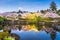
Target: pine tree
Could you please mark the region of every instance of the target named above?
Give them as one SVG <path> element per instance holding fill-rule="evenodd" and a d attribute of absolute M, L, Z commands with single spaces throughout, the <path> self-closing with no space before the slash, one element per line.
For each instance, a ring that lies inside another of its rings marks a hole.
<path fill-rule="evenodd" d="M 50 8 L 52 11 L 56 11 L 57 10 L 56 5 L 55 1 L 54 3 L 53 1 L 50 6 Z"/>

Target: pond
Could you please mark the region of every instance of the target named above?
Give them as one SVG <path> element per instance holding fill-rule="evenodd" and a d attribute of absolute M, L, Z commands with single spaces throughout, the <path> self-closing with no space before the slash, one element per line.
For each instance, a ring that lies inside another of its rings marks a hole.
<path fill-rule="evenodd" d="M 20 37 L 20 40 L 60 40 L 60 32 L 56 30 L 54 30 L 54 28 L 53 27 L 46 27 L 46 29 L 43 29 L 43 27 L 40 27 L 40 30 L 38 31 L 35 30 L 35 27 L 33 27 L 33 25 L 30 26 L 32 28 L 28 32 L 27 30 L 21 30 L 19 31 L 19 30 L 11 30 L 11 33 L 17 34 Z M 50 30 L 50 28 L 53 28 L 53 30 Z M 28 27 L 28 25 L 23 25 Z M 46 31 L 47 28 L 47 31 Z M 36 26 L 36 25 L 35 26 Z M 33 29 L 34 29 L 34 30 Z"/>
<path fill-rule="evenodd" d="M 38 32 L 32 31 L 14 31 L 10 32 L 13 33 L 17 34 L 20 38 L 20 40 L 60 40 L 60 32 L 55 31 L 57 32 L 53 34 L 49 33 L 45 32 L 47 31 L 42 30 Z"/>

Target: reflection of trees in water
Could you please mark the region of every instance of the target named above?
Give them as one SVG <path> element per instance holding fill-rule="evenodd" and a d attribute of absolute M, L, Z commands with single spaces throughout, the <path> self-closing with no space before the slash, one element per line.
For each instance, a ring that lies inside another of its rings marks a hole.
<path fill-rule="evenodd" d="M 50 36 L 51 34 L 51 39 L 54 40 L 55 40 L 56 36 L 56 32 L 51 32 Z"/>
<path fill-rule="evenodd" d="M 22 26 L 19 25 L 18 28 L 20 31 L 22 28 Z"/>
<path fill-rule="evenodd" d="M 31 25 L 22 25 L 22 30 L 28 31 L 31 30 L 38 31 L 35 25 L 33 24 Z"/>
<path fill-rule="evenodd" d="M 47 23 L 49 22 L 45 23 L 45 26 L 50 28 L 54 27 L 51 25 L 54 23 L 49 23 L 51 22 Z"/>
<path fill-rule="evenodd" d="M 54 26 L 57 26 L 52 24 L 55 24 L 53 23 L 45 23 L 45 25 L 43 25 L 47 28 L 45 29 L 46 33 L 50 33 L 51 39 L 54 40 L 55 40 L 56 36 L 56 31 L 54 30 Z M 50 30 L 50 31 L 49 32 L 49 30 Z M 47 31 L 46 30 L 47 29 Z"/>
<path fill-rule="evenodd" d="M 40 23 L 35 24 L 35 25 L 39 31 L 40 30 L 43 28 L 44 25 L 46 28 L 53 28 L 53 23 L 49 22 L 42 22 Z"/>
<path fill-rule="evenodd" d="M 50 31 L 50 35 L 52 40 L 55 40 L 56 36 L 56 30 L 55 32 L 54 27 L 56 25 L 52 25 L 55 23 L 46 23 L 45 26 L 49 28 L 52 28 L 53 30 Z M 48 33 L 48 32 L 47 31 L 47 33 Z"/>
<path fill-rule="evenodd" d="M 16 38 L 15 39 L 15 40 L 19 40 L 21 38 L 16 34 L 12 33 L 11 36 L 12 37 Z"/>
<path fill-rule="evenodd" d="M 56 31 L 49 32 L 45 31 L 47 34 L 50 33 L 51 40 L 55 40 L 56 36 Z"/>
<path fill-rule="evenodd" d="M 52 30 L 49 32 L 48 33 L 45 29 L 45 31 L 47 34 L 50 33 L 50 36 L 52 40 L 55 40 L 56 36 L 56 31 L 54 29 Z"/>
<path fill-rule="evenodd" d="M 39 31 L 43 28 L 41 24 L 37 24 L 35 25 L 36 27 Z"/>

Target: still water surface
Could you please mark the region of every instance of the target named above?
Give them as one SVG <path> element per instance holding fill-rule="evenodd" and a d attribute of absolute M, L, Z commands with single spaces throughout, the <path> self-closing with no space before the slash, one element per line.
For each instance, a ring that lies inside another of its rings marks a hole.
<path fill-rule="evenodd" d="M 13 33 L 17 34 L 20 38 L 20 40 L 60 40 L 60 32 L 55 30 L 55 32 L 53 33 L 51 32 L 47 32 L 46 30 L 41 30 L 37 32 L 38 31 L 29 30 L 31 31 L 27 31 L 19 30 L 21 31 L 17 30 L 11 30 L 11 33 Z M 42 26 L 39 27 L 42 29 Z M 3 31 L 2 29 L 1 32 Z M 32 27 L 32 26 L 31 25 L 31 27 Z M 34 29 L 34 26 L 33 27 Z M 48 30 L 49 30 L 49 29 L 48 28 Z"/>
<path fill-rule="evenodd" d="M 11 33 L 16 33 L 20 38 L 20 40 L 60 40 L 60 32 L 57 32 L 56 30 L 56 34 L 51 35 L 51 33 L 47 33 L 46 31 L 42 30 L 38 32 L 32 31 L 18 31 L 14 30 L 16 31 L 11 31 Z"/>

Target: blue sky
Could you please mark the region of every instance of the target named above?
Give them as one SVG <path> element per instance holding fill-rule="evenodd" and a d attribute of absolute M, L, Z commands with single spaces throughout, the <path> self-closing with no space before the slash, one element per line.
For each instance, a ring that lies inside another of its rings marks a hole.
<path fill-rule="evenodd" d="M 0 0 L 0 12 L 1 12 L 14 11 L 18 11 L 19 9 L 27 11 L 32 11 L 43 10 L 48 9 L 50 7 L 50 3 L 53 1 L 56 3 L 58 9 L 60 9 L 60 0 L 4 0 Z"/>

